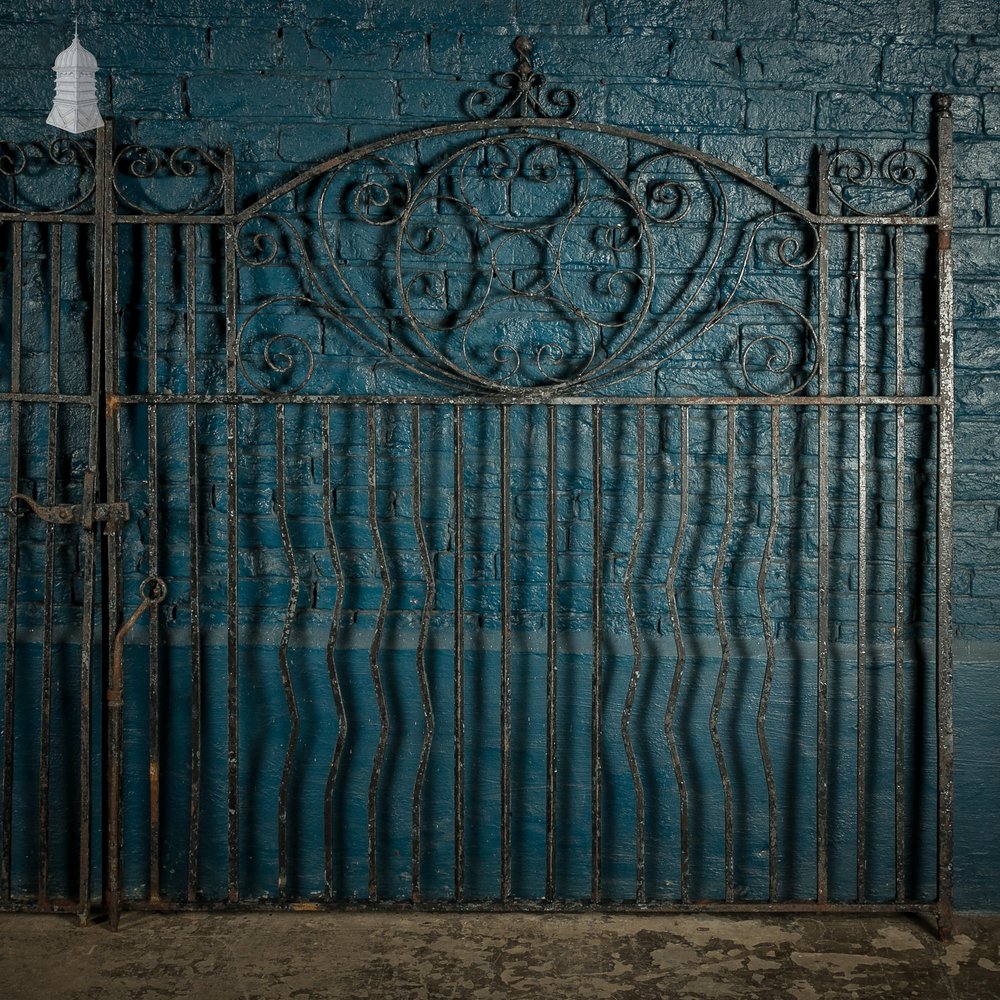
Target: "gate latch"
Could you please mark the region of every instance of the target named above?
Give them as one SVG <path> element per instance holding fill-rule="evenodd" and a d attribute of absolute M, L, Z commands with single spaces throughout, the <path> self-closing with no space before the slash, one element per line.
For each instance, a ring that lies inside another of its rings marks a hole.
<path fill-rule="evenodd" d="M 48 523 L 60 525 L 78 524 L 88 529 L 93 528 L 96 522 L 108 522 L 115 525 L 125 522 L 130 519 L 130 510 L 127 502 L 105 503 L 94 503 L 94 473 L 89 471 L 84 474 L 83 493 L 85 502 L 78 504 L 65 504 L 43 505 L 27 494 L 18 493 L 11 495 L 8 508 L 12 514 L 16 514 L 18 502 L 24 502 L 36 516 Z"/>

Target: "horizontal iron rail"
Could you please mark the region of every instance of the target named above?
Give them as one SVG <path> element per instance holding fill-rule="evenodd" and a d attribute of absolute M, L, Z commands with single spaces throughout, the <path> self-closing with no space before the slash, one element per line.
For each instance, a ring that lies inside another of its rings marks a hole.
<path fill-rule="evenodd" d="M 740 396 L 675 397 L 653 396 L 531 396 L 509 395 L 443 396 L 424 395 L 386 396 L 362 395 L 242 394 L 212 393 L 206 394 L 158 393 L 120 395 L 109 398 L 108 406 L 178 404 L 217 405 L 294 404 L 313 405 L 320 404 L 362 406 L 370 405 L 483 406 L 509 405 L 514 406 L 635 406 L 639 405 L 697 407 L 854 407 L 858 406 L 911 407 L 931 407 L 943 405 L 946 401 L 937 396 L 768 396 L 762 397 Z"/>
<path fill-rule="evenodd" d="M 255 217 L 253 213 L 220 214 L 204 215 L 185 213 L 172 213 L 152 214 L 121 214 L 107 215 L 107 219 L 117 225 L 155 226 L 172 225 L 227 226 L 239 226 Z M 874 216 L 815 216 L 802 209 L 796 209 L 802 218 L 813 225 L 824 227 L 887 227 L 933 229 L 943 221 L 938 216 L 923 216 L 919 217 L 886 215 Z M 0 223 L 19 223 L 97 225 L 98 217 L 93 214 L 69 214 L 0 212 Z"/>
<path fill-rule="evenodd" d="M 739 900 L 728 902 L 719 900 L 665 901 L 649 901 L 642 903 L 631 901 L 593 903 L 589 900 L 555 900 L 509 898 L 505 900 L 422 900 L 419 904 L 408 900 L 317 900 L 299 901 L 274 899 L 230 901 L 218 900 L 201 900 L 194 902 L 159 900 L 129 900 L 125 908 L 137 912 L 252 912 L 362 912 L 366 911 L 454 913 L 583 913 L 590 912 L 627 914 L 686 913 L 721 913 L 770 914 L 805 913 L 882 914 L 936 914 L 939 908 L 938 901 L 888 902 L 819 902 L 812 900 L 769 901 Z"/>

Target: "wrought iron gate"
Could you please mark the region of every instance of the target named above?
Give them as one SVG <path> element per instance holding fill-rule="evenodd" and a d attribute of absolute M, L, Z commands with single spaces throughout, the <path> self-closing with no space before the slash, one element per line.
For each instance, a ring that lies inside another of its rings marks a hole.
<path fill-rule="evenodd" d="M 102 884 L 113 924 L 122 909 L 363 905 L 525 909 L 927 910 L 948 930 L 951 906 L 951 121 L 947 98 L 938 101 L 934 153 L 819 151 L 812 208 L 713 156 L 629 129 L 577 122 L 572 93 L 546 93 L 524 40 L 495 111 L 484 93 L 470 99 L 471 120 L 408 133 L 339 155 L 243 206 L 231 153 L 115 146 L 108 126 L 96 142 L 3 147 L 4 333 L 12 353 L 1 394 L 9 427 L 1 909 L 91 909 L 91 886 Z M 52 813 L 78 822 L 58 843 L 61 904 L 52 894 Z M 69 177 L 65 207 L 52 208 L 53 176 Z M 107 831 L 104 875 L 91 840 Z M 62 747 L 81 761 L 70 782 Z M 96 592 L 105 624 L 93 631 Z M 53 773 L 67 788 L 53 804 Z"/>

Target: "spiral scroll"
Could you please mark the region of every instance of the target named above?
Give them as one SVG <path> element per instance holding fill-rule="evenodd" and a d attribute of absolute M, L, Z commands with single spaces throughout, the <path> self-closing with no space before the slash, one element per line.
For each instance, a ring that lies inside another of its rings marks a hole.
<path fill-rule="evenodd" d="M 495 94 L 485 89 L 478 89 L 466 96 L 465 111 L 474 119 L 495 119 L 505 117 L 549 119 L 571 119 L 575 114 L 579 104 L 578 94 L 568 88 L 555 88 L 545 91 L 546 79 L 534 66 L 531 40 L 524 36 L 518 36 L 512 46 L 518 58 L 514 69 L 500 74 L 496 83 L 507 93 Z"/>
<path fill-rule="evenodd" d="M 860 150 L 849 148 L 837 151 L 830 158 L 825 182 L 833 196 L 848 213 L 863 216 L 903 215 L 916 216 L 926 212 L 938 189 L 938 174 L 936 165 L 930 155 L 914 149 L 898 149 L 887 154 L 878 162 L 869 154 Z"/>
<path fill-rule="evenodd" d="M 0 140 L 0 208 L 11 211 L 50 214 L 66 214 L 92 209 L 92 198 L 96 184 L 94 143 L 62 137 L 48 142 L 19 143 Z"/>
<path fill-rule="evenodd" d="M 199 147 L 184 147 L 168 150 L 130 143 L 121 148 L 114 157 L 113 184 L 118 200 L 124 209 L 143 214 L 173 213 L 198 214 L 222 210 L 225 176 L 222 156 Z"/>

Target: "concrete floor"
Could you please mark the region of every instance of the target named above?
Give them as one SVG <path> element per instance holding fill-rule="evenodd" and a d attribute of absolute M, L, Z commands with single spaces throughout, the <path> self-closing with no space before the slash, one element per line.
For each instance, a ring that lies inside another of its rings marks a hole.
<path fill-rule="evenodd" d="M 191 998 L 195 1000 L 281 1000 L 323 998 L 575 998 L 732 998 L 740 1000 L 816 1000 L 829 997 L 987 1000 L 1000 997 L 1000 917 L 958 918 L 955 939 L 942 945 L 924 923 L 906 918 L 811 917 L 773 918 L 694 916 L 454 916 L 366 914 L 181 915 L 126 915 L 116 936 L 100 925 L 80 929 L 71 919 L 12 915 L 0 918 L 0 998 L 15 1000 Z"/>

